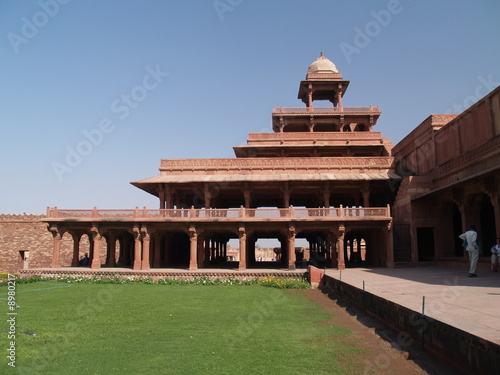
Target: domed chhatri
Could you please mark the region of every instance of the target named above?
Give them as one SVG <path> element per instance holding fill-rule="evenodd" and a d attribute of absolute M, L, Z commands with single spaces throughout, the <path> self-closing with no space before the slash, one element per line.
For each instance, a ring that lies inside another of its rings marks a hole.
<path fill-rule="evenodd" d="M 316 73 L 339 73 L 334 63 L 324 56 L 323 52 L 321 52 L 319 57 L 309 66 L 307 74 Z"/>

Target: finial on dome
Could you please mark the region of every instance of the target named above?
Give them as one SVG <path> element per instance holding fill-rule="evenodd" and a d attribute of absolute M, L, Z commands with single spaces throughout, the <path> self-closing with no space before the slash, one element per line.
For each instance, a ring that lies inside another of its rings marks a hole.
<path fill-rule="evenodd" d="M 320 57 L 324 57 L 324 55 L 322 51 L 320 53 Z"/>

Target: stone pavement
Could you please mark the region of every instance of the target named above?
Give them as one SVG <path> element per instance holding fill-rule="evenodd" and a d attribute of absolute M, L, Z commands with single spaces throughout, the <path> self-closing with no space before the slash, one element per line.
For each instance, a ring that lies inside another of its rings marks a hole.
<path fill-rule="evenodd" d="M 468 278 L 468 270 L 464 269 L 427 266 L 410 268 L 350 268 L 342 271 L 327 269 L 326 274 L 341 281 L 362 289 L 363 283 L 366 291 L 418 312 L 423 311 L 425 315 L 500 345 L 500 273 L 495 273 L 485 270 L 477 270 L 478 278 Z"/>

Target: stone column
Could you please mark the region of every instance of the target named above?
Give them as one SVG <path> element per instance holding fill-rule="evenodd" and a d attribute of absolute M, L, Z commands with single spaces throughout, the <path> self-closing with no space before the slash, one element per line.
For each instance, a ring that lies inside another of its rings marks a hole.
<path fill-rule="evenodd" d="M 204 205 L 206 209 L 211 208 L 211 201 L 212 197 L 210 189 L 208 185 L 206 183 L 204 186 Z"/>
<path fill-rule="evenodd" d="M 165 209 L 166 201 L 166 195 L 165 190 L 163 184 L 159 184 L 158 190 L 159 190 L 158 194 L 159 196 L 160 204 L 159 208 L 161 209 Z"/>
<path fill-rule="evenodd" d="M 386 237 L 387 249 L 387 254 L 386 267 L 390 268 L 394 268 L 394 256 L 393 243 L 393 239 L 392 222 L 389 222 L 387 225 Z"/>
<path fill-rule="evenodd" d="M 142 254 L 141 269 L 144 270 L 149 270 L 150 268 L 150 233 L 148 233 L 148 229 L 146 226 L 142 226 L 141 228 L 142 246 Z"/>
<path fill-rule="evenodd" d="M 362 193 L 363 203 L 363 207 L 369 207 L 369 203 L 370 191 L 368 190 L 363 190 Z"/>
<path fill-rule="evenodd" d="M 173 192 L 171 188 L 167 185 L 166 184 L 164 189 L 165 199 L 165 208 L 168 209 L 172 209 L 174 208 L 173 199 Z"/>
<path fill-rule="evenodd" d="M 290 190 L 288 182 L 285 182 L 285 185 L 282 190 L 283 194 L 283 208 L 289 208 L 290 206 Z"/>
<path fill-rule="evenodd" d="M 245 229 L 243 225 L 239 227 L 239 259 L 239 269 L 240 271 L 248 269 L 247 268 L 247 262 L 246 247 L 247 237 Z"/>
<path fill-rule="evenodd" d="M 330 199 L 331 191 L 329 186 L 324 186 L 323 190 L 323 194 L 324 206 L 325 208 L 329 208 L 330 206 Z"/>
<path fill-rule="evenodd" d="M 344 241 L 345 227 L 343 224 L 339 224 L 337 242 L 337 250 L 338 252 L 337 257 L 338 255 L 337 268 L 339 270 L 343 270 L 345 269 L 344 248 Z"/>
<path fill-rule="evenodd" d="M 141 266 L 142 260 L 141 261 L 142 255 L 141 233 L 138 226 L 134 226 L 132 233 L 134 238 L 134 255 L 133 270 L 140 270 Z"/>
<path fill-rule="evenodd" d="M 71 232 L 71 234 L 73 241 L 73 254 L 71 266 L 76 268 L 79 264 L 79 244 L 82 234 L 83 233 L 77 232 Z"/>
<path fill-rule="evenodd" d="M 90 269 L 97 269 L 101 268 L 100 253 L 102 236 L 100 232 L 99 233 L 99 228 L 95 225 L 94 224 L 90 230 L 92 238 L 93 248 L 91 263 Z"/>
<path fill-rule="evenodd" d="M 342 108 L 343 107 L 342 100 L 342 84 L 340 83 L 338 84 L 337 99 L 337 103 L 338 107 Z"/>
<path fill-rule="evenodd" d="M 249 187 L 247 186 L 245 186 L 243 191 L 244 197 L 245 208 L 251 208 L 251 192 Z"/>
<path fill-rule="evenodd" d="M 288 269 L 291 270 L 295 270 L 296 268 L 295 264 L 296 260 L 295 247 L 295 239 L 296 235 L 295 228 L 294 226 L 290 225 L 288 231 Z"/>
<path fill-rule="evenodd" d="M 60 245 L 63 233 L 59 230 L 57 226 L 51 226 L 50 229 L 49 229 L 53 236 L 53 253 L 51 265 L 51 268 L 59 268 L 60 266 Z"/>
<path fill-rule="evenodd" d="M 190 255 L 189 270 L 191 271 L 196 270 L 198 269 L 197 258 L 197 232 L 195 227 L 194 226 L 190 226 L 188 231 L 190 239 Z"/>

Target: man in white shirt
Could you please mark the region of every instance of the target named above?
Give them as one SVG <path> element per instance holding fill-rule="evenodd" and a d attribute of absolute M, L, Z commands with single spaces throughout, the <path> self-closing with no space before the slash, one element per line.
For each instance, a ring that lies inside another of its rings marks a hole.
<path fill-rule="evenodd" d="M 460 239 L 465 240 L 467 244 L 466 249 L 469 255 L 470 267 L 469 273 L 469 277 L 477 277 L 476 268 L 479 256 L 479 248 L 477 244 L 477 234 L 475 225 L 471 225 L 470 229 L 464 233 L 459 236 Z"/>

